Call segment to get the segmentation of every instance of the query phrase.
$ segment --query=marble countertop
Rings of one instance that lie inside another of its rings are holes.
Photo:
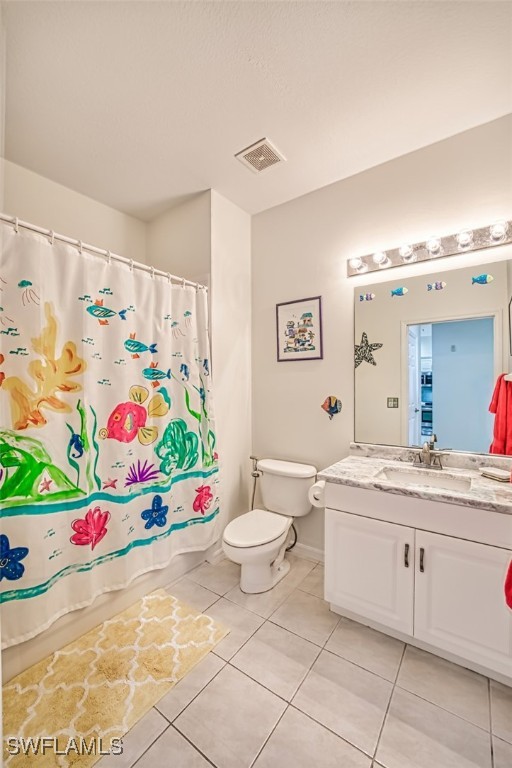
[[[318,480],[370,490],[384,491],[389,493],[471,507],[512,515],[512,484],[500,482],[485,478],[475,469],[450,467],[442,470],[434,470],[414,467],[410,462],[393,460],[389,458],[372,456],[368,457],[350,456],[318,472]],[[471,480],[471,488],[467,490],[454,490],[430,486],[421,482],[422,476],[427,479],[429,475],[439,477],[467,478]],[[385,468],[405,471],[410,470],[418,475],[418,482],[402,484],[376,476]],[[485,457],[481,458],[481,466],[486,466]]]

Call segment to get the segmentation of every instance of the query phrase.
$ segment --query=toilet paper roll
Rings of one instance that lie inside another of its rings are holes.
[[[310,488],[308,492],[308,497],[310,502],[313,507],[324,507],[325,505],[324,499],[325,493],[325,481],[316,481]]]

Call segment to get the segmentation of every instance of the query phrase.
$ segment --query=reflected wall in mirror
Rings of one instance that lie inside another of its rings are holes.
[[[493,439],[494,415],[489,412],[495,384],[501,373],[510,371],[509,303],[512,291],[512,260],[491,263],[355,287],[355,438],[357,442],[393,445],[420,445],[437,435],[438,448],[484,453],[490,452]],[[364,355],[368,347],[372,356]]]

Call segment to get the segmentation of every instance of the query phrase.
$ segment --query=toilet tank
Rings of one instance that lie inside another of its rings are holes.
[[[308,490],[315,483],[317,470],[314,466],[299,463],[270,459],[263,459],[257,462],[257,468],[261,473],[260,482],[260,489],[263,505],[267,510],[292,517],[300,517],[310,513],[311,507],[308,497]]]

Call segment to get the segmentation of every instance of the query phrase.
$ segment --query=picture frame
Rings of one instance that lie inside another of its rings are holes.
[[[315,296],[276,304],[276,324],[277,362],[286,362],[323,359],[322,312],[321,296]]]

